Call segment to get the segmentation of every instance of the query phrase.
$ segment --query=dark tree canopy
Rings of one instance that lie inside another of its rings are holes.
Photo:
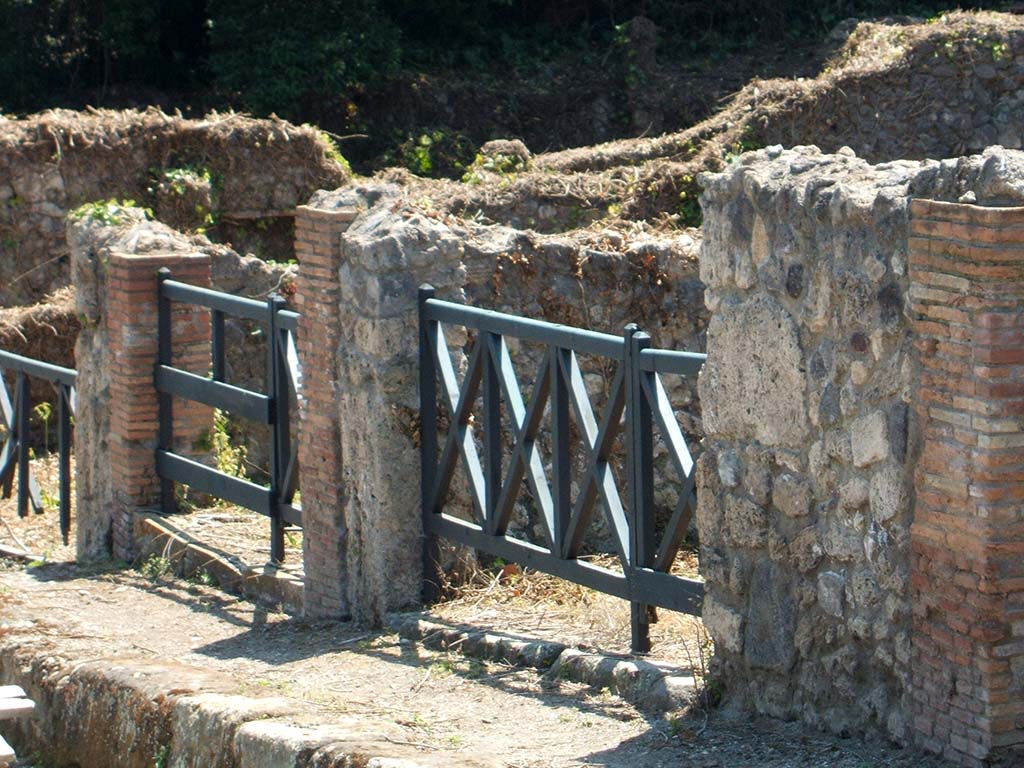
[[[195,97],[208,106],[227,105],[299,119],[315,119],[326,101],[336,100],[402,68],[447,68],[468,71],[527,66],[573,48],[607,45],[630,18],[643,14],[656,21],[666,49],[695,51],[748,44],[770,38],[819,36],[845,17],[902,13],[932,14],[957,4],[924,0],[826,0],[812,4],[802,0],[722,0],[716,3],[681,0],[385,0],[0,0],[0,110],[17,111],[83,103],[114,104],[145,100],[147,93],[168,94],[182,104]]]

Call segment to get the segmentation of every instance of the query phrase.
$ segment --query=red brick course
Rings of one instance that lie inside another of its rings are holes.
[[[110,256],[106,275],[107,311],[105,321],[113,367],[110,373],[110,468],[115,497],[112,510],[112,550],[115,558],[130,562],[135,556],[134,517],[137,510],[158,505],[160,484],[155,468],[158,426],[158,396],[153,384],[154,367],[157,361],[157,271],[163,267],[171,268],[174,279],[196,285],[210,286],[210,257],[203,254],[132,255],[115,253]],[[204,374],[210,366],[208,310],[175,304],[172,317],[176,366]],[[212,426],[210,409],[199,404],[177,401],[174,406],[176,449],[189,453],[198,437]]]
[[[911,531],[913,628],[913,722],[920,744],[964,766],[981,766],[1008,747],[1024,743],[1024,508],[1024,304],[1024,208],[992,208],[918,200],[912,202],[909,247],[913,324],[920,374],[914,403],[921,427],[922,448],[916,474],[915,518]]]
[[[296,255],[299,265],[296,305],[301,315],[298,326],[297,345],[303,372],[298,449],[302,493],[304,565],[304,611],[307,616],[318,618],[343,618],[349,611],[345,589],[346,580],[345,551],[347,529],[343,514],[341,437],[337,395],[338,385],[337,350],[340,339],[339,303],[340,299],[341,236],[356,216],[353,210],[322,210],[300,205],[296,217]]]

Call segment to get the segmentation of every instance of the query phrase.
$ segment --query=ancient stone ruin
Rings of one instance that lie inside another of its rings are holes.
[[[673,394],[683,432],[699,445],[696,532],[706,593],[701,616],[715,643],[714,669],[728,704],[846,734],[883,734],[971,767],[1020,758],[1024,651],[1020,638],[1024,532],[1020,524],[1022,313],[1024,309],[1024,90],[1024,23],[1011,16],[954,14],[935,24],[860,24],[816,81],[752,83],[721,114],[683,133],[535,156],[518,141],[487,146],[463,183],[416,179],[396,170],[348,183],[307,130],[245,122],[245,135],[268,130],[260,152],[290,144],[280,167],[224,168],[224,196],[242,200],[222,218],[294,217],[299,354],[304,368],[299,432],[306,616],[376,623],[419,602],[422,584],[417,373],[417,287],[430,282],[442,298],[612,333],[636,321],[662,346],[708,353],[698,387],[683,382]],[[156,500],[153,358],[153,266],[167,265],[201,284],[226,286],[281,278],[227,248],[131,214],[111,227],[93,217],[55,229],[70,204],[129,176],[141,185],[154,156],[183,151],[163,134],[114,142],[126,150],[89,192],[75,192],[67,169],[108,160],[56,117],[31,128],[34,170],[14,174],[9,195],[31,203],[31,216],[12,218],[11,227],[30,227],[35,241],[25,264],[40,268],[34,291],[47,291],[62,280],[46,259],[68,245],[82,331],[77,338],[81,397],[92,410],[78,425],[80,519],[97,512],[79,532],[80,555],[135,554],[134,514]],[[227,119],[183,132],[204,143],[209,130],[230,148]],[[199,315],[177,318],[188,329],[204,325]],[[175,120],[147,114],[146,130]],[[296,163],[291,149],[321,164]],[[457,355],[467,339],[448,339]]]

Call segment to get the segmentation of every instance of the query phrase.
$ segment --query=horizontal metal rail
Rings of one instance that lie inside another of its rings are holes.
[[[188,485],[218,498],[224,499],[263,515],[271,516],[271,489],[245,480],[234,477],[190,459],[159,448],[156,453],[158,474],[163,478]]]
[[[266,322],[267,306],[265,302],[229,294],[172,280],[168,279],[161,282],[161,293],[166,299],[200,306],[259,322]]]
[[[291,435],[291,399],[298,396],[301,374],[294,338],[300,315],[285,308],[285,300],[273,294],[263,302],[174,281],[167,269],[158,272],[159,360],[154,372],[154,384],[159,394],[159,447],[157,451],[157,467],[161,482],[161,507],[166,514],[176,511],[173,483],[182,483],[269,517],[271,561],[281,563],[285,556],[285,524],[302,526],[301,506],[294,503],[298,483],[297,446]],[[269,486],[264,486],[230,475],[174,452],[174,397],[200,403],[270,427]],[[261,323],[267,341],[266,394],[227,383],[225,314]],[[210,308],[211,377],[203,376],[173,367],[172,302]]]
[[[429,298],[425,303],[426,319],[454,325],[462,325],[478,330],[573,350],[580,353],[600,355],[616,360],[623,360],[622,337],[533,319],[519,317]]]
[[[63,384],[70,387],[75,385],[77,378],[77,374],[75,370],[33,359],[9,352],[0,350],[0,369],[4,369],[52,382]]]
[[[300,317],[299,313],[289,310],[280,310],[277,315],[279,327],[292,333],[296,333],[298,328],[298,322]]]
[[[641,370],[662,374],[671,374],[690,377],[695,376],[699,373],[707,358],[707,354],[680,351],[656,349],[642,349],[639,355],[639,363]]]
[[[174,395],[219,409],[265,425],[271,424],[273,403],[267,395],[262,394],[194,374],[180,369],[160,365],[156,367],[155,380],[158,392]]]

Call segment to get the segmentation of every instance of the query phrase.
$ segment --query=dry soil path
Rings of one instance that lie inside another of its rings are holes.
[[[88,573],[65,564],[26,569],[10,564],[0,575],[0,628],[5,634],[23,636],[70,659],[130,658],[175,660],[232,677],[240,693],[280,695],[304,702],[304,715],[296,723],[323,723],[356,717],[387,728],[391,739],[455,766],[468,764],[519,767],[599,765],[621,768],[676,766],[736,768],[751,766],[778,768],[923,768],[940,765],[914,752],[804,732],[794,724],[747,720],[716,712],[707,722],[651,716],[611,695],[576,684],[545,679],[533,670],[519,670],[424,649],[388,633],[371,633],[343,624],[312,624],[266,609],[205,586],[162,577],[155,582],[134,572]]]

